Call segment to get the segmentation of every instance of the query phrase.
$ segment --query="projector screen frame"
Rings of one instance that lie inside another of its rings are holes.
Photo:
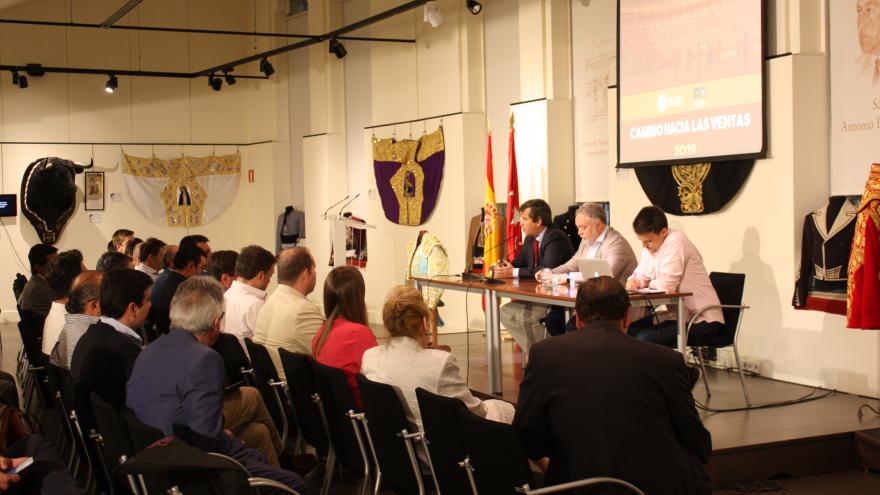
[[[665,160],[620,163],[620,135],[621,123],[620,112],[621,90],[620,65],[621,57],[620,45],[621,39],[621,17],[620,6],[621,0],[617,0],[616,37],[616,84],[610,87],[616,88],[616,168],[622,169],[658,166],[681,165],[714,162],[720,162],[743,159],[764,159],[767,154],[768,115],[767,100],[767,62],[769,58],[767,52],[767,36],[768,0],[760,0],[761,30],[760,34],[761,60],[761,86],[762,97],[761,106],[762,110],[761,121],[761,147],[759,151],[752,153],[685,158],[687,157]]]

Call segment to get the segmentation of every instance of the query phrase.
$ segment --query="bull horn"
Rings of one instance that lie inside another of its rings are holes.
[[[76,162],[74,162],[76,173],[81,173],[83,170],[94,167],[94,161],[93,157],[88,165],[87,165]]]

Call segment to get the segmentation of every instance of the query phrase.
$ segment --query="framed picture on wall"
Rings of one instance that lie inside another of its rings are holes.
[[[84,172],[85,180],[85,210],[89,211],[100,210],[104,210],[105,196],[105,191],[104,172],[88,172]]]

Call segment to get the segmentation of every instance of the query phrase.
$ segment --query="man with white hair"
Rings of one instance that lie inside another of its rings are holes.
[[[261,476],[281,482],[301,492],[306,488],[303,480],[296,474],[278,468],[277,455],[267,459],[263,452],[274,453],[269,433],[262,428],[262,439],[255,444],[263,447],[255,451],[224,430],[223,404],[225,372],[222,357],[209,347],[217,340],[224,311],[224,291],[220,283],[210,277],[199,276],[188,279],[179,286],[171,302],[170,312],[171,330],[149,345],[138,357],[127,385],[127,404],[141,421],[162,430],[167,435],[175,435],[175,425],[182,425],[211,444],[210,449],[230,456],[242,463],[252,476]]]

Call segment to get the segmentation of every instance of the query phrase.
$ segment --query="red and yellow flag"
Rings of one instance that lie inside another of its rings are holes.
[[[506,231],[507,259],[512,262],[516,257],[522,246],[522,235],[521,226],[519,222],[518,182],[515,143],[514,118],[512,113],[510,119],[509,142],[509,159],[508,192],[506,215]]]
[[[483,206],[484,210],[483,225],[484,240],[483,269],[485,275],[489,275],[489,272],[493,265],[499,261],[500,257],[500,233],[498,229],[498,212],[495,198],[491,132],[489,132],[488,137],[486,176],[486,189]]]

